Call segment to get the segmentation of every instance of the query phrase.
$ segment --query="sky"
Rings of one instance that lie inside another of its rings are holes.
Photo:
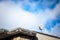
[[[60,37],[60,0],[0,0],[0,30],[1,28],[8,29],[10,31],[20,27],[26,29],[33,31],[35,31],[45,33],[50,35],[54,35],[55,36]],[[39,26],[42,25],[42,32],[39,28]]]

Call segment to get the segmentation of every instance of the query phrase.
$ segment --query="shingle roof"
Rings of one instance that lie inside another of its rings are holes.
[[[17,34],[24,34],[24,35],[28,35],[28,36],[36,36],[36,33],[32,31],[29,30],[23,29],[22,28],[17,28],[17,29],[11,31],[8,31],[3,29],[3,30],[0,30],[1,32],[3,32],[3,33],[0,33],[1,35],[0,35],[0,40],[1,38],[9,37],[9,36],[12,36]],[[3,31],[4,30],[4,32]]]

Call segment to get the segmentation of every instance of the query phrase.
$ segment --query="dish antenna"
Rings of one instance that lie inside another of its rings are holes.
[[[39,25],[39,29],[42,30],[44,26],[43,25]]]

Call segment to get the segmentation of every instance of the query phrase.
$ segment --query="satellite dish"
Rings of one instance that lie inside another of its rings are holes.
[[[43,25],[39,25],[39,29],[42,30],[43,29]]]

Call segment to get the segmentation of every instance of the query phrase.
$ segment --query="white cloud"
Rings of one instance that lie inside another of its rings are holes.
[[[3,23],[2,24],[2,28],[6,28],[7,26],[7,29],[12,30],[9,28],[13,27],[11,28],[13,29],[17,27],[21,27],[22,24],[22,27],[27,28],[25,27],[30,28],[32,27],[30,26],[36,25],[38,20],[37,20],[36,16],[31,13],[27,12],[26,12],[23,10],[18,6],[12,4],[6,3],[8,4],[2,3],[0,5],[1,10],[0,8],[0,14],[2,15],[1,18],[3,19],[1,19]],[[0,23],[0,25],[1,25],[1,24]]]

